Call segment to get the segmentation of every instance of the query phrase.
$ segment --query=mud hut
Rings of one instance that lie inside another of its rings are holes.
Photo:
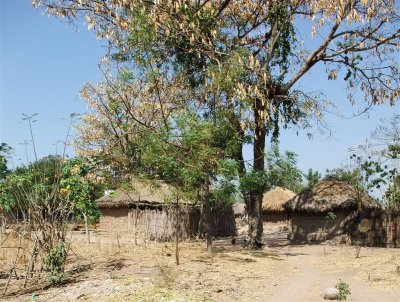
[[[303,191],[282,205],[285,209],[291,212],[292,222],[291,232],[288,237],[292,242],[311,243],[317,243],[325,240],[334,238],[340,241],[347,240],[349,235],[357,228],[361,220],[362,215],[366,216],[370,213],[380,208],[380,205],[373,199],[366,194],[361,193],[351,186],[343,182],[336,180],[325,180],[318,183],[314,186]],[[327,215],[330,211],[336,215],[335,219],[328,219]]]
[[[276,223],[287,224],[290,220],[290,214],[283,206],[283,204],[295,196],[296,194],[290,190],[280,187],[275,187],[275,188],[267,192],[263,195],[262,208],[262,214],[263,222],[270,223]]]
[[[243,202],[237,202],[232,205],[232,209],[234,213],[235,218],[240,218],[244,216],[246,214],[245,205]]]
[[[200,213],[199,208],[196,202],[184,200],[176,200],[172,188],[163,183],[157,183],[156,185],[135,180],[133,181],[129,190],[118,189],[114,193],[101,197],[97,202],[101,215],[99,225],[99,229],[104,232],[119,233],[124,234],[128,233],[135,234],[135,236],[152,240],[171,240],[175,235],[177,229],[179,233],[179,238],[183,239],[197,235],[199,228]],[[231,208],[225,209],[213,209],[212,214],[212,220],[215,237],[235,235],[236,229],[234,216]]]
[[[246,225],[246,212],[245,203],[243,202],[237,202],[232,205],[232,209],[234,214],[236,227],[238,227],[238,228]]]

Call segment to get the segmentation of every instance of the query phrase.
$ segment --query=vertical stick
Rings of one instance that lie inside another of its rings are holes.
[[[178,193],[176,196],[176,211],[175,218],[176,216],[175,229],[175,255],[176,265],[179,265],[179,229],[180,223],[179,218],[180,220],[179,204]]]
[[[2,212],[0,216],[1,222],[0,236],[0,240],[2,240],[4,235],[5,235],[5,233],[6,223],[5,218],[3,213]]]
[[[391,214],[390,210],[388,210],[386,216],[387,214],[387,220],[386,218],[387,223],[387,227],[386,225],[387,231],[387,242],[386,246],[388,247],[392,247],[392,240],[393,236],[392,231],[392,225]]]
[[[37,253],[37,249],[38,247],[37,244],[37,240],[35,240],[32,252],[30,258],[27,268],[24,282],[23,286],[25,289],[27,281],[27,280],[30,274],[32,275],[32,273],[36,259],[38,251]]]
[[[18,247],[15,259],[14,260],[13,264],[9,272],[9,275],[8,280],[6,284],[4,289],[3,294],[5,294],[11,279],[12,273],[14,272],[16,274],[15,268],[17,260],[18,260],[19,254],[21,247],[22,246],[18,246]]]
[[[85,227],[86,237],[86,243],[89,244],[90,244],[90,236],[88,223],[88,219],[86,214],[83,214],[84,218]]]
[[[119,250],[119,253],[121,248],[119,238],[119,234],[117,234],[117,242]]]

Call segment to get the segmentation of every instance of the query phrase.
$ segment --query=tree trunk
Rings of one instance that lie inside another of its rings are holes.
[[[203,220],[204,212],[204,206],[203,195],[201,191],[200,198],[200,214],[198,226],[197,239],[198,240],[202,237],[204,218]]]
[[[246,209],[248,216],[248,247],[255,249],[261,248],[262,244],[263,227],[261,215],[262,194],[256,193],[248,192],[245,197]]]
[[[248,247],[256,249],[261,248],[262,244],[263,227],[261,215],[263,192],[263,188],[254,188],[253,192],[248,192],[245,196],[246,209],[248,214],[249,226],[248,232],[249,240]],[[253,162],[253,170],[263,172],[265,165],[264,159],[265,149],[265,144],[267,131],[261,115],[262,105],[260,100],[256,100],[254,106],[255,127],[254,131],[253,154],[254,157]]]

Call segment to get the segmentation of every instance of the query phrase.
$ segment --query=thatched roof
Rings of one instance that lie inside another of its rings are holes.
[[[241,202],[238,202],[232,205],[232,207],[235,217],[237,215],[244,215],[245,213],[245,204]]]
[[[100,208],[129,207],[135,205],[141,205],[145,204],[154,205],[162,205],[170,202],[171,203],[175,201],[175,195],[171,187],[166,184],[161,182],[154,183],[148,182],[144,182],[136,179],[131,182],[129,190],[118,189],[113,193],[102,197],[97,200],[97,203]],[[182,204],[187,204],[192,202],[180,200],[179,203]]]
[[[357,210],[358,206],[358,200],[361,200],[361,206],[362,210],[368,210],[380,208],[380,204],[365,193],[357,193],[357,190],[351,186],[343,182],[336,180],[323,180],[312,187],[303,191],[287,202],[282,206],[289,211],[294,211],[314,213],[320,213],[338,210]]]
[[[281,187],[277,187],[263,194],[262,208],[264,212],[284,212],[285,210],[282,205],[290,199],[294,197],[296,194],[290,190]]]

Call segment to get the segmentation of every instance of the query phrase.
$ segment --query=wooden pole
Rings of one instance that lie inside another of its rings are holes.
[[[179,236],[180,218],[179,204],[178,193],[176,196],[176,211],[175,218],[176,216],[175,229],[175,255],[176,265],[178,265],[180,264],[179,259]]]
[[[85,213],[83,214],[85,226],[86,239],[86,243],[89,244],[90,244],[90,235],[88,223],[88,219],[86,214]]]
[[[32,252],[30,258],[27,268],[24,282],[23,286],[25,289],[27,281],[27,280],[30,274],[32,275],[32,273],[34,266],[38,253],[38,242],[39,241],[35,240]]]

